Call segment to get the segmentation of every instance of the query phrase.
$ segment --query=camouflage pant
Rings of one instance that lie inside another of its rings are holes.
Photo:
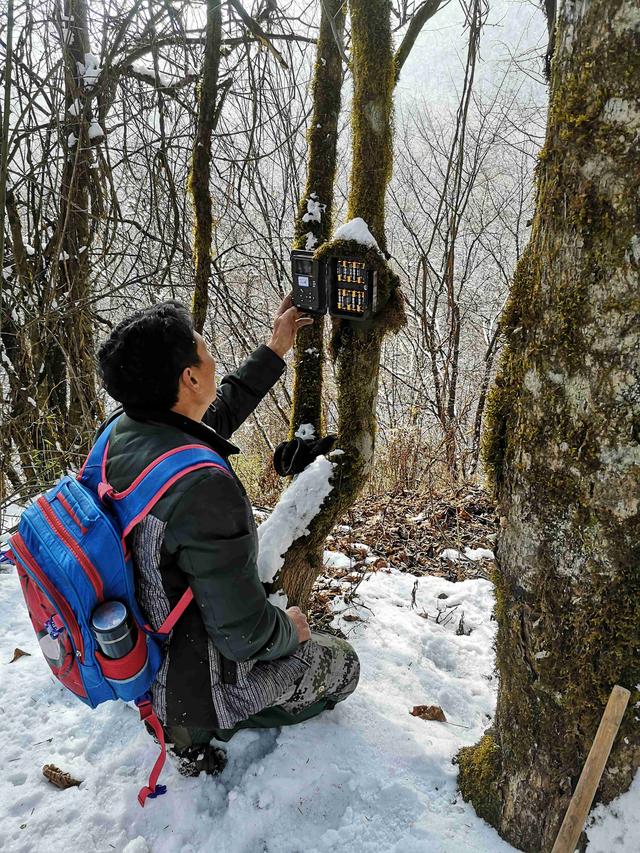
[[[302,644],[296,652],[308,663],[308,668],[302,677],[275,701],[274,705],[266,708],[239,723],[232,729],[208,729],[171,726],[167,729],[168,740],[174,744],[174,749],[179,751],[189,747],[210,742],[212,738],[227,742],[241,728],[263,728],[294,724],[308,719],[346,699],[355,689],[359,680],[360,666],[356,652],[348,642],[332,635],[313,632],[310,640]]]
[[[307,672],[290,688],[277,699],[275,704],[293,714],[298,714],[318,700],[327,699],[334,704],[347,698],[356,688],[359,678],[360,669],[359,660],[354,650],[348,642],[330,634],[312,633],[311,638],[299,648],[298,653],[309,665]]]

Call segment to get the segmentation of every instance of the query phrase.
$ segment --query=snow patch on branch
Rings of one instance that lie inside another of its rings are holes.
[[[99,58],[93,54],[89,53],[84,53],[84,63],[77,62],[78,76],[82,78],[86,89],[90,89],[95,86],[102,70],[99,62]]]
[[[355,241],[367,247],[372,247],[380,251],[377,242],[371,233],[366,222],[361,217],[356,217],[337,228],[332,239],[336,240]]]
[[[308,526],[319,511],[324,501],[334,487],[331,481],[335,465],[323,456],[319,456],[298,475],[284,492],[269,518],[262,523],[258,529],[259,546],[258,563],[259,578],[264,582],[272,582],[284,563],[284,556],[292,543],[297,539],[309,532]]]
[[[165,75],[159,72],[157,76],[154,69],[142,61],[134,61],[130,66],[133,72],[147,78],[161,87],[169,87],[171,84],[171,80]]]
[[[294,433],[294,437],[299,438],[303,440],[312,440],[316,438],[316,434],[315,427],[310,423],[302,423],[298,428],[296,432]]]
[[[326,205],[319,202],[316,193],[311,193],[307,202],[307,212],[303,215],[302,220],[305,223],[312,222],[316,222],[320,223],[322,219],[322,215],[326,209]]]
[[[105,135],[103,130],[97,120],[93,119],[90,125],[88,132],[88,139],[92,140],[104,137]]]

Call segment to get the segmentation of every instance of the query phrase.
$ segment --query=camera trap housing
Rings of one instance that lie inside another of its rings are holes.
[[[332,316],[359,323],[365,323],[371,319],[377,310],[377,272],[361,258],[345,255],[330,256],[321,261],[313,260],[314,252],[293,249],[291,255],[293,282],[293,304],[301,310],[319,315],[327,312]]]

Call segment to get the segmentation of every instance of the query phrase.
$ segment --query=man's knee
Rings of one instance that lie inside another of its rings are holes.
[[[311,641],[318,644],[330,652],[330,662],[325,689],[325,695],[336,703],[345,699],[354,692],[358,684],[360,673],[360,663],[357,653],[348,641],[333,635],[312,633]]]
[[[360,675],[360,661],[356,652],[348,643],[349,649],[345,651],[343,677],[340,681],[335,692],[331,695],[335,701],[342,701],[352,694],[355,690],[358,684]]]

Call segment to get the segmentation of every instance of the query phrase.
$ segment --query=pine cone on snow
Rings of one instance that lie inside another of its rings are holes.
[[[53,784],[62,789],[66,789],[74,786],[78,786],[82,783],[75,779],[68,773],[63,771],[54,765],[50,764],[43,765],[42,771],[45,778]]]

